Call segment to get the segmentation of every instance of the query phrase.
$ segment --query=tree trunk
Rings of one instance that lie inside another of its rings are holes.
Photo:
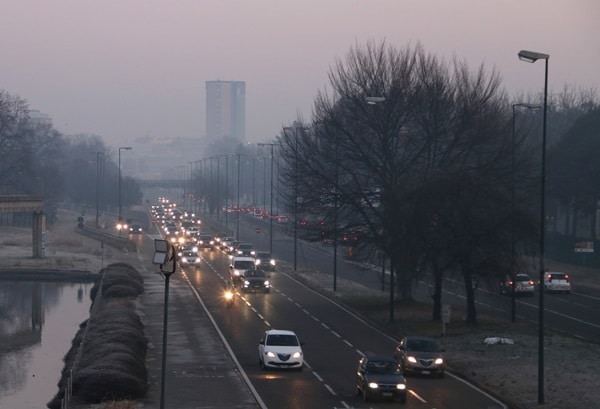
[[[435,267],[433,272],[434,278],[434,292],[432,296],[433,300],[432,321],[441,321],[441,306],[442,308],[441,299],[442,289],[443,275],[442,271],[436,268]]]
[[[475,302],[475,291],[473,283],[472,275],[470,269],[463,268],[463,275],[464,279],[466,296],[467,308],[467,312],[466,323],[469,325],[477,325]]]

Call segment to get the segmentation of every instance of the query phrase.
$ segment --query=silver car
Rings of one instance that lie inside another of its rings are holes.
[[[402,339],[395,351],[394,356],[405,374],[411,373],[444,377],[445,371],[444,358],[442,353],[444,350],[436,340],[432,338],[419,336],[407,336]]]

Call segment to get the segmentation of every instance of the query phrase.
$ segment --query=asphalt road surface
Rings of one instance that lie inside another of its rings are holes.
[[[348,311],[281,272],[271,272],[272,289],[270,293],[237,294],[234,305],[229,309],[222,300],[222,285],[228,274],[229,259],[222,252],[203,251],[202,265],[186,267],[170,280],[184,280],[189,285],[189,293],[179,289],[172,297],[169,307],[175,329],[170,326],[168,362],[184,369],[182,374],[168,370],[167,386],[169,407],[174,403],[181,403],[181,407],[190,407],[181,384],[203,390],[205,396],[219,397],[219,402],[229,397],[231,407],[249,407],[248,390],[252,393],[261,408],[346,408],[389,407],[389,402],[363,402],[356,392],[355,373],[359,358],[367,351],[391,355],[398,341],[380,332]],[[405,408],[489,409],[506,407],[487,394],[448,373],[444,379],[408,377],[409,394]],[[262,370],[258,364],[258,342],[265,330],[272,328],[295,330],[303,342],[306,365],[302,371]],[[140,258],[151,261],[154,236],[139,236]],[[223,366],[215,364],[231,361],[238,366],[229,365],[213,374],[219,382],[211,381],[209,368]],[[218,335],[200,332],[200,327],[208,321],[212,322]]]

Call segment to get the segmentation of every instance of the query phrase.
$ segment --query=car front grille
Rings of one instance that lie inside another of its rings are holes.
[[[281,361],[285,361],[284,362],[289,360],[291,356],[290,354],[286,354],[278,353],[278,357]]]
[[[433,359],[419,359],[419,363],[423,366],[426,367],[432,366],[434,361]]]

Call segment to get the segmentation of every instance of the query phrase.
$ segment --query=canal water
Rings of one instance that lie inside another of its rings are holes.
[[[89,293],[93,283],[35,282],[19,282],[0,281],[0,409],[43,409],[59,390],[57,386],[63,366],[63,358],[68,351],[81,323],[89,317],[90,300]]]

